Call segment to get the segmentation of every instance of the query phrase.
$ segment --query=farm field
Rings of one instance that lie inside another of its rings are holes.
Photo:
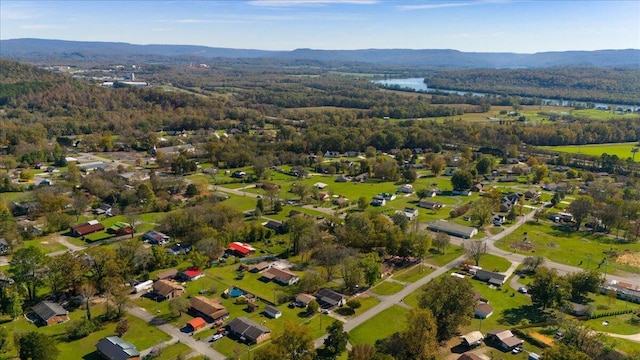
[[[633,158],[636,162],[640,161],[640,156],[637,156],[638,161],[634,159],[632,149],[639,146],[637,142],[629,142],[625,143],[615,143],[605,144],[587,145],[555,146],[541,147],[539,148],[560,152],[589,155],[599,157],[605,153],[609,155],[615,155],[619,158],[624,160],[628,158]]]

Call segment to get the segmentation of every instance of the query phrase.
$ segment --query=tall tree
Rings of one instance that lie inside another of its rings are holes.
[[[10,262],[9,272],[16,283],[19,284],[24,285],[27,290],[28,300],[32,301],[36,299],[38,288],[44,283],[45,275],[43,272],[45,266],[47,262],[47,257],[41,249],[36,247],[31,246],[19,249],[15,252]]]
[[[349,334],[344,331],[343,323],[339,320],[335,320],[327,329],[327,336],[324,341],[324,348],[323,355],[327,356],[332,359],[334,359],[345,351],[346,349],[349,338]]]
[[[580,196],[569,204],[568,210],[573,216],[575,223],[575,230],[578,231],[584,219],[586,219],[591,212],[594,204],[593,198],[589,196]]]
[[[458,170],[451,178],[451,182],[454,190],[465,190],[470,189],[473,184],[473,175],[469,171],[463,170]]]
[[[291,322],[287,322],[284,326],[283,333],[279,336],[275,338],[272,342],[277,348],[281,349],[281,359],[294,360],[313,360],[315,352],[312,336],[306,326]]]
[[[463,245],[469,257],[471,257],[474,261],[476,266],[478,266],[481,258],[487,251],[485,240],[469,240],[464,241]]]
[[[449,235],[445,233],[441,232],[440,232],[435,235],[433,242],[433,245],[437,248],[439,252],[443,254],[445,253],[445,249],[449,246],[451,240]]]
[[[533,277],[533,281],[528,288],[528,292],[531,296],[533,304],[541,307],[545,309],[548,307],[560,307],[569,299],[571,291],[570,284],[557,274],[556,269],[549,269],[545,267],[539,267]]]
[[[586,295],[590,292],[594,293],[599,290],[600,285],[604,280],[602,276],[599,271],[594,269],[592,270],[584,271],[568,274],[565,277],[568,282],[571,286],[571,291],[572,297],[579,298]]]
[[[367,253],[361,257],[360,263],[361,265],[365,281],[369,287],[373,286],[380,277],[381,273],[381,262],[379,256],[375,253]]]
[[[484,227],[490,220],[493,214],[495,207],[495,203],[493,199],[484,197],[475,202],[471,205],[470,214],[471,218],[477,225],[480,228]]]
[[[473,297],[473,287],[467,279],[463,279],[447,276],[435,279],[423,286],[418,298],[418,303],[421,308],[430,310],[436,320],[438,341],[443,341],[448,339],[456,333],[459,327],[468,324],[471,320],[473,313],[474,302]]]
[[[545,349],[541,358],[543,360],[589,360],[593,358],[584,353],[574,348],[561,343]]]
[[[19,349],[19,356],[20,360],[53,360],[57,359],[60,351],[57,348],[53,339],[45,334],[38,332],[32,331],[18,336],[17,344]]]
[[[372,360],[376,353],[376,349],[372,345],[366,344],[354,344],[348,354],[348,360]]]

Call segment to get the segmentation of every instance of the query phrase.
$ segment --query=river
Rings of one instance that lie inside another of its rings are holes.
[[[472,96],[483,97],[487,95],[487,93],[464,91],[444,89],[432,89],[425,83],[423,78],[403,78],[400,79],[373,80],[373,83],[377,84],[383,87],[392,87],[419,92],[441,92],[462,95],[471,93]],[[587,107],[587,102],[570,100],[546,99],[541,99],[542,105],[552,106],[573,107]],[[606,110],[609,109],[614,108],[621,111],[626,111],[630,110],[636,112],[640,111],[640,106],[635,106],[619,104],[593,103],[594,108]]]

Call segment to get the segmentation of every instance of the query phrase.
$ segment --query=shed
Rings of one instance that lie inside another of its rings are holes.
[[[71,227],[71,231],[74,236],[84,236],[95,232],[104,230],[105,228],[101,223],[96,220],[91,220],[86,223],[77,225]]]
[[[476,318],[485,319],[489,317],[493,314],[493,310],[492,306],[486,303],[480,303],[475,306],[474,310],[474,314]]]
[[[157,278],[159,280],[165,280],[172,279],[176,277],[178,273],[177,269],[171,269],[158,273]]]
[[[345,296],[332,290],[328,288],[321,288],[316,294],[316,299],[322,308],[332,308],[336,306],[341,306],[345,304]]]
[[[193,330],[191,331],[197,331],[205,327],[206,327],[207,323],[204,319],[200,317],[196,317],[188,322],[187,325],[189,327]]]
[[[265,315],[270,317],[276,319],[282,316],[282,312],[276,307],[271,305],[269,305],[265,307],[264,312]]]

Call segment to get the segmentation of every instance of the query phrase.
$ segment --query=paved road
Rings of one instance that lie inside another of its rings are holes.
[[[395,294],[383,297],[381,297],[381,302],[375,306],[356,317],[348,320],[344,325],[344,331],[349,332],[359,325],[375,316],[377,314],[394,305],[404,305],[401,300],[433,279],[445,273],[459,265],[459,263],[467,257],[466,254],[455,259],[446,265],[435,270],[426,276],[415,282],[409,284],[399,292]],[[321,347],[326,336],[324,336],[315,340],[315,347]]]
[[[171,336],[173,339],[166,343],[170,344],[174,342],[180,342],[185,344],[195,351],[213,360],[225,360],[227,357],[209,347],[209,344],[206,339],[200,341],[196,340],[188,334],[182,332],[177,328],[169,324],[149,313],[144,309],[137,307],[132,307],[127,310],[130,314],[150,323]]]

